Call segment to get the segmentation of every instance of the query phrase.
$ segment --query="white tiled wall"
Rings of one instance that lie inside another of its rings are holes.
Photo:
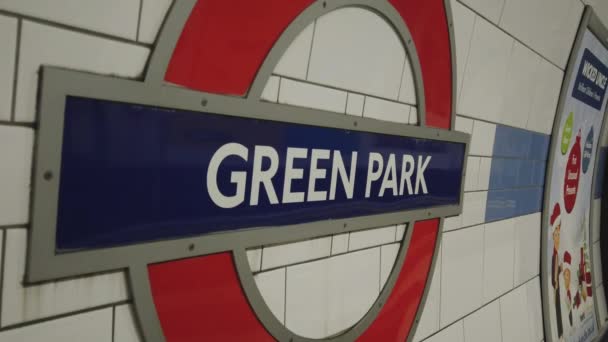
[[[487,0],[453,0],[452,5],[455,24],[458,86],[456,130],[472,134],[467,168],[463,215],[446,219],[443,234],[439,304],[432,300],[427,302],[416,340],[433,341],[543,341],[539,272],[540,258],[540,212],[491,223],[484,223],[484,218],[496,125],[501,124],[547,134],[551,132],[565,66],[582,11],[582,3],[578,0]],[[426,317],[427,308],[431,313],[438,304],[442,308],[432,318]],[[440,322],[437,326],[427,322]]]
[[[443,234],[442,246],[441,283],[440,326],[445,327],[481,306],[483,299],[483,265],[484,225],[460,230]]]
[[[286,326],[296,333],[309,337],[318,338],[332,335],[353,325],[369,310],[379,293],[379,279],[370,275],[380,274],[380,248],[377,247],[356,252],[289,267],[287,268]]]
[[[23,224],[28,221],[29,207],[30,183],[30,176],[32,160],[34,137],[34,133],[33,129],[24,127],[13,127],[0,125],[0,157],[2,161],[0,165],[0,204],[0,225],[6,225]]]
[[[466,63],[468,59],[470,49],[472,34],[476,19],[476,15],[471,11],[459,2],[452,0],[452,12],[454,23],[455,21],[454,28],[455,34],[454,36],[456,47],[457,79],[457,99],[460,98]],[[456,106],[458,113],[462,113],[462,105],[461,101],[457,101]]]
[[[485,302],[489,301],[502,295],[513,287],[513,278],[515,243],[514,224],[514,220],[504,220],[499,222],[486,223],[484,231],[483,278],[483,298]]]
[[[53,342],[76,341],[105,342],[112,341],[112,307],[100,310],[78,314],[44,322],[7,330],[0,332],[0,341],[21,342],[31,342],[38,341]]]
[[[537,81],[534,92],[534,96],[528,117],[528,121],[525,127],[526,129],[546,134],[551,134],[554,117],[557,109],[560,87],[550,86],[547,85],[561,84],[564,75],[563,71],[545,60],[541,58],[537,72],[536,81]]]
[[[125,275],[121,272],[110,273],[34,285],[23,285],[26,260],[31,183],[32,156],[35,140],[36,101],[40,65],[50,65],[125,77],[139,77],[146,65],[150,49],[146,44],[154,40],[171,0],[60,0],[51,2],[8,0],[0,2],[0,94],[0,239],[4,248],[0,248],[0,303],[0,341],[76,341],[131,342],[140,340],[129,304],[123,304],[130,300]]]
[[[496,128],[496,124],[475,120],[472,126],[472,134],[470,148],[469,152],[471,155],[486,156],[491,156],[493,151],[493,146],[495,135]]]
[[[478,118],[494,122],[498,122],[502,102],[505,92],[510,57],[513,49],[513,39],[498,28],[478,16],[473,30],[469,54],[464,73],[460,101],[461,114],[466,114]]]
[[[138,34],[138,41],[145,43],[154,43],[158,32],[171,5],[173,0],[141,0],[141,16]]]
[[[351,7],[326,14],[317,20],[316,27],[314,31],[314,42],[310,56],[310,68],[308,72],[308,79],[314,82],[395,100],[398,98],[402,72],[405,60],[405,51],[395,31],[378,15],[371,11],[355,7]]]
[[[464,320],[464,331],[465,341],[470,342],[499,341],[502,339],[501,332],[500,309],[498,301],[494,301],[468,316]]]
[[[494,24],[497,24],[501,16],[504,7],[507,0],[462,0],[462,4],[463,3],[475,9],[477,13],[485,18]]]
[[[72,26],[73,28],[84,29],[127,39],[132,40],[136,39],[140,2],[136,0],[108,0],[104,1],[90,0],[58,0],[51,2],[38,2],[31,0],[3,0],[0,4],[0,9],[17,14],[37,18],[64,25]]]
[[[508,341],[537,342],[542,340],[542,318],[540,314],[540,283],[536,277],[524,285],[517,288],[500,298],[500,311],[503,340]]]
[[[583,9],[583,2],[576,0],[538,0],[534,1],[522,0],[507,0],[505,5],[500,23],[500,27],[535,50],[554,64],[563,69],[565,68],[571,47]]]
[[[68,280],[24,287],[22,283],[25,272],[27,229],[9,229],[5,231],[6,247],[4,254],[4,273],[2,295],[1,326],[7,326],[75,311],[92,308],[116,302],[127,300],[126,280],[122,272],[98,275],[91,277]]]
[[[288,105],[312,108],[341,113],[344,113],[346,109],[346,102],[347,92],[303,82],[293,80],[286,78],[282,78],[280,82],[280,88],[278,100],[279,103]]]
[[[487,191],[477,191],[475,192],[466,192],[463,198],[462,221],[462,226],[470,226],[482,223],[484,221],[486,208],[487,196]]]
[[[286,298],[285,293],[285,287],[277,286],[277,284],[285,284],[286,278],[286,268],[282,268],[271,271],[259,273],[255,277],[255,281],[261,294],[271,311],[280,322],[285,323],[285,302]]]
[[[540,273],[539,267],[540,263],[540,258],[539,247],[541,243],[541,213],[534,214],[518,217],[514,219],[515,239],[514,262],[514,270],[513,285],[517,287]]]
[[[0,16],[0,41],[2,42],[3,46],[0,52],[0,120],[8,121],[11,117],[13,89],[14,70],[16,53],[18,23],[17,19],[5,16]]]
[[[119,305],[114,308],[114,323],[113,342],[138,342],[142,341],[142,340],[136,326],[134,314],[132,305],[125,304],[123,305]]]
[[[262,268],[264,270],[281,266],[297,263],[304,261],[326,257],[330,255],[332,237],[323,237],[320,238],[293,243],[273,246],[264,247],[263,251]]]
[[[535,94],[534,92],[537,78],[537,70],[541,57],[525,46],[514,40],[512,47],[503,96],[502,106],[499,111],[498,122],[507,125],[517,127],[526,127],[531,107]]]
[[[465,342],[464,337],[464,330],[462,321],[458,321],[433,335],[424,341],[435,342]]]
[[[16,92],[15,117],[17,121],[30,122],[35,120],[36,98],[40,65],[58,66],[99,73],[115,75],[125,77],[135,77],[140,76],[144,69],[150,49],[144,47],[93,36],[61,28],[57,28],[23,19],[21,33]]]
[[[374,229],[355,232],[350,234],[349,245],[349,249],[350,251],[386,244],[392,243],[395,239],[396,230],[396,226],[388,226],[390,227],[378,228]]]
[[[418,324],[415,336],[413,341],[419,341],[427,337],[433,333],[439,330],[440,326],[439,316],[440,317],[441,290],[442,250],[441,245],[440,248],[431,282],[430,287],[420,320]]]
[[[310,24],[295,38],[279,61],[275,68],[274,72],[279,75],[305,80],[307,76],[309,63],[309,59],[314,30],[315,28],[315,22]]]

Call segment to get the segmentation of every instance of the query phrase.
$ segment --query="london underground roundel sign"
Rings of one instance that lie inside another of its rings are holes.
[[[32,226],[26,281],[37,282],[122,269],[127,271],[139,328],[146,341],[309,341],[289,330],[270,312],[254,282],[245,251],[249,248],[407,222],[407,230],[389,280],[369,312],[351,328],[325,340],[402,341],[412,337],[424,300],[439,243],[442,219],[461,213],[463,180],[469,136],[449,129],[453,126],[454,75],[449,0],[355,0],[351,1],[269,0],[263,2],[234,0],[175,0],[152,53],[143,82],[44,66],[41,75],[38,140],[36,153]],[[348,6],[366,7],[385,18],[397,32],[410,57],[417,90],[419,126],[405,125],[259,101],[263,88],[287,46],[306,25],[325,13]]]

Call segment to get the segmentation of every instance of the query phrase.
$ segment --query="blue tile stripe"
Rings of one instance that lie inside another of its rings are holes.
[[[493,151],[493,156],[490,173],[490,182],[485,217],[485,222],[500,220],[533,213],[541,211],[547,157],[549,148],[550,136],[521,129],[501,125],[497,125]]]

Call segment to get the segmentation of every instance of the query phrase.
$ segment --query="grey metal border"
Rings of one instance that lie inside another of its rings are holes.
[[[545,276],[548,265],[547,251],[548,245],[548,238],[549,227],[547,223],[551,208],[551,203],[549,203],[550,189],[554,161],[553,152],[556,144],[560,144],[560,135],[559,131],[561,121],[558,117],[562,112],[564,108],[572,73],[576,67],[576,62],[584,35],[587,29],[597,36],[604,46],[607,48],[608,31],[595,14],[592,6],[586,5],[581,20],[574,42],[569,58],[568,65],[565,71],[559,98],[559,102],[556,111],[556,117],[553,124],[551,141],[549,149],[545,179],[545,185],[543,197],[543,209],[541,217],[541,263],[540,267],[541,273],[541,284],[542,304],[545,339],[548,342],[556,342],[552,340],[552,330],[549,309],[549,302],[552,300],[546,290],[548,284],[548,280]],[[590,250],[592,279],[594,279],[593,270],[593,253],[592,248],[593,243],[591,243]],[[593,296],[596,313],[596,319],[599,317],[597,310],[597,296]],[[591,205],[590,210],[590,218],[592,215],[592,211],[593,207]],[[597,151],[600,149],[596,149],[596,161],[597,159]],[[596,320],[596,330],[598,324]],[[594,241],[589,237],[592,242]]]
[[[596,229],[592,229],[593,225],[600,225],[600,220],[593,219],[600,216],[597,209],[601,210],[601,205],[599,209],[594,206],[594,196],[595,188],[598,177],[602,177],[605,175],[598,175],[597,163],[599,156],[599,152],[604,143],[608,138],[608,107],[604,112],[604,116],[601,130],[598,135],[598,141],[594,156],[595,163],[591,189],[591,199],[589,211],[589,251],[591,263],[590,269],[592,277],[592,287],[596,295],[593,296],[597,327],[599,332],[602,328],[606,326],[606,322],[601,322],[600,317],[598,301],[596,282],[595,265],[597,262],[601,266],[602,260],[595,260],[594,245],[595,238],[591,233]],[[591,6],[587,5],[587,9],[591,13],[589,19],[588,28],[598,39],[602,43],[607,50],[608,48],[608,29],[601,21]]]
[[[455,130],[456,110],[456,106],[458,94],[457,87],[458,82],[457,77],[457,63],[456,44],[455,37],[454,20],[451,2],[453,0],[444,0],[444,4],[449,35],[451,56],[452,84],[452,98],[451,111],[452,113],[450,127],[451,130]]]
[[[246,249],[263,245],[292,242],[309,238],[407,222],[407,231],[391,274],[374,306],[355,326],[335,336],[323,340],[352,340],[366,329],[377,315],[392,289],[405,258],[415,222],[439,217],[440,223],[433,259],[424,293],[418,308],[423,306],[427,295],[441,239],[443,218],[461,214],[466,164],[466,153],[461,178],[461,195],[459,204],[337,220],[330,220],[278,227],[257,227],[248,229],[132,245],[57,254],[55,248],[55,228],[63,130],[63,119],[66,96],[76,96],[176,109],[269,120],[454,142],[464,144],[467,155],[471,136],[463,133],[425,127],[425,101],[421,68],[412,38],[401,16],[387,1],[367,0],[339,0],[317,1],[299,15],[280,37],[262,65],[247,95],[243,98],[199,92],[164,84],[164,74],[179,36],[196,0],[180,0],[173,3],[149,62],[144,82],[104,76],[52,67],[43,67],[41,74],[38,119],[39,124],[33,173],[32,228],[29,236],[28,257],[25,280],[28,284],[113,270],[126,269],[132,291],[140,329],[146,341],[165,341],[162,332],[151,294],[147,268],[149,264],[222,252],[231,252],[243,288],[252,307],[271,334],[280,340],[311,340],[294,334],[275,318],[265,303],[257,288],[246,257]],[[352,6],[364,7],[379,14],[391,25],[400,38],[409,57],[415,83],[420,127],[303,108],[260,101],[260,95],[280,58],[300,31],[317,18],[336,9]],[[452,58],[452,93],[456,94],[455,85],[456,72],[452,22],[449,0],[444,0],[449,27]],[[452,106],[452,128],[454,123],[455,94]],[[414,336],[416,323],[411,329],[409,340]],[[420,308],[415,322],[420,319]]]
[[[593,296],[597,324],[599,328],[598,331],[601,331],[602,327],[606,327],[606,322],[601,322],[598,302],[599,298],[597,295],[597,288],[596,284],[603,284],[603,279],[597,280],[595,272],[597,262],[599,266],[602,270],[602,263],[601,254],[599,260],[595,260],[594,247],[596,237],[592,233],[595,231],[594,226],[600,226],[597,230],[601,233],[601,204],[602,198],[600,198],[600,204],[599,208],[595,206],[595,187],[599,177],[605,176],[598,174],[599,171],[597,163],[599,159],[600,151],[606,144],[608,140],[608,107],[605,111],[601,130],[598,135],[598,141],[594,155],[595,164],[591,187],[591,199],[589,211],[589,251],[591,263],[591,274],[593,291],[596,295]],[[608,38],[608,32],[605,32],[604,41]],[[599,243],[599,235],[597,239]]]

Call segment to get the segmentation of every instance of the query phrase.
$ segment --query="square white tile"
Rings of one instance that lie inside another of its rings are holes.
[[[442,249],[441,292],[441,303],[440,326],[445,327],[469,313],[482,305],[483,283],[483,226],[477,226],[443,234]]]

